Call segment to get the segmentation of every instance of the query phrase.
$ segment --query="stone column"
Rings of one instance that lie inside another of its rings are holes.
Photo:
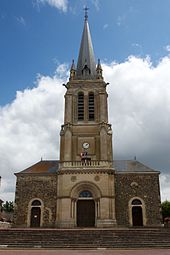
[[[72,95],[70,94],[66,94],[65,97],[65,118],[64,123],[72,123]]]
[[[72,159],[72,133],[70,129],[70,127],[66,127],[66,129],[64,137],[64,149],[62,153],[63,153],[64,157],[64,161],[71,161]]]
[[[101,93],[99,94],[100,106],[100,122],[106,122],[107,124],[108,120],[108,116],[107,103],[107,93],[105,92],[106,93]]]
[[[100,134],[100,160],[108,160],[107,153],[108,155],[107,150],[108,152],[107,136],[107,132],[105,128],[106,127],[101,127]]]

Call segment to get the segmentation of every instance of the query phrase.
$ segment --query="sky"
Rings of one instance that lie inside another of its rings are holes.
[[[35,163],[41,159],[59,159],[59,136],[60,128],[63,122],[64,98],[65,89],[62,84],[68,82],[69,68],[73,59],[77,61],[84,20],[83,8],[87,5],[89,9],[89,23],[96,60],[100,57],[105,81],[110,83],[108,87],[109,101],[109,121],[112,125],[113,133],[113,149],[114,159],[132,159],[136,157],[139,161],[156,170],[160,170],[161,196],[162,201],[170,198],[170,60],[170,0],[75,0],[0,0],[0,86],[1,90],[0,97],[0,174],[2,178],[0,192],[0,198],[5,201],[14,199],[15,185],[16,180],[14,174]]]

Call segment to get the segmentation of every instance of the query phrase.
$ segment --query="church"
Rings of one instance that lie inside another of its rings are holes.
[[[73,61],[70,70],[70,76],[69,81],[65,84],[66,92],[64,96],[65,102],[64,121],[60,133],[60,160],[42,160],[22,171],[15,174],[17,179],[16,182],[14,226],[28,228],[32,227],[65,228],[107,228],[130,227],[156,227],[161,226],[160,196],[159,177],[160,172],[152,169],[141,163],[136,160],[113,160],[112,135],[112,128],[108,118],[108,101],[107,87],[108,83],[105,82],[100,61],[96,64],[88,21],[87,7],[85,13],[84,25],[77,64]]]

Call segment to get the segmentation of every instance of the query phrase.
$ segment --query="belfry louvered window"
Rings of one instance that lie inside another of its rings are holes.
[[[89,92],[88,103],[88,109],[89,117],[89,121],[93,121],[95,119],[95,115],[94,100],[94,94],[92,91],[90,94]]]
[[[79,121],[84,120],[84,94],[85,93],[81,92],[79,93],[78,94],[78,119]]]

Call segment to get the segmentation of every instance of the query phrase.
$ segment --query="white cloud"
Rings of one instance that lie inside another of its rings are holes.
[[[127,17],[124,13],[123,15],[118,16],[117,21],[117,25],[120,26],[125,23],[125,21]]]
[[[25,19],[21,16],[19,17],[15,17],[18,22],[19,23],[23,25],[24,27],[26,24],[26,23]]]
[[[113,150],[115,159],[133,159],[135,155],[138,160],[153,168],[161,171],[161,183],[162,199],[170,199],[170,160],[169,156],[170,146],[170,137],[169,133],[170,119],[170,58],[166,57],[161,60],[157,66],[153,66],[149,58],[143,59],[131,56],[127,61],[119,64],[117,63],[103,64],[104,76],[106,81],[111,82],[108,87],[109,99],[109,108],[110,122],[113,128]],[[60,127],[63,122],[63,110],[65,89],[62,85],[66,80],[68,70],[66,65],[59,65],[53,77],[45,76],[39,76],[36,87],[32,89],[27,89],[22,92],[18,92],[15,100],[10,104],[0,108],[0,167],[2,179],[1,197],[5,200],[11,199],[15,186],[15,182],[13,173],[20,171],[43,158],[44,159],[59,159],[59,137]]]
[[[104,24],[103,28],[104,30],[108,28],[108,24]]]
[[[130,6],[122,13],[117,17],[117,25],[120,26],[125,26],[123,27],[127,28],[127,21],[129,17],[133,17],[136,12],[138,12],[137,9],[136,9],[132,6],[128,5]]]
[[[170,120],[170,75],[169,71],[170,65],[170,59],[166,58],[162,59],[158,66],[154,67],[148,59],[143,59],[134,57],[130,57],[126,62],[119,64],[103,65],[106,79],[112,81],[109,87],[109,96],[114,103],[110,103],[110,109],[111,121],[117,130],[116,134],[117,145],[115,149],[120,154],[124,155],[129,152],[129,146],[131,152],[134,151],[132,156],[138,153],[142,156],[155,153],[155,146],[158,146],[156,150],[158,153],[159,149],[162,156],[163,148],[170,149],[170,137],[168,137]]]
[[[169,200],[170,202],[170,174],[162,174],[160,177],[160,184],[162,196],[162,201]]]
[[[61,75],[65,65],[63,65],[56,70],[58,76],[54,75],[54,77],[44,76],[40,76],[37,80],[37,87],[30,89],[26,89],[22,92],[18,91],[15,100],[9,105],[0,108],[0,153],[0,174],[2,177],[2,199],[8,200],[12,195],[10,192],[12,185],[12,190],[14,190],[15,181],[13,173],[19,171],[40,160],[41,156],[44,159],[55,159],[59,157],[59,134],[60,126],[63,121],[63,100],[65,88],[62,85],[66,80],[59,78],[59,69],[61,69]]]
[[[36,4],[39,6],[39,4],[48,4],[52,7],[54,7],[58,9],[64,11],[62,12],[66,12],[68,7],[68,1],[66,0],[37,0]]]
[[[136,43],[132,43],[132,47],[141,48],[143,47],[139,44],[137,43]]]
[[[100,8],[100,4],[99,0],[91,0],[93,5],[94,5],[97,11],[99,11]]]
[[[170,45],[166,45],[168,46],[165,46],[165,50],[168,52],[170,52]]]
[[[115,158],[126,159],[133,159],[136,155],[138,160],[153,168],[157,169],[168,176],[170,176],[170,159],[169,155],[170,147],[170,136],[169,134],[170,118],[170,58],[166,57],[162,59],[158,65],[154,67],[148,58],[144,59],[138,58],[132,56],[128,60],[121,64],[111,63],[110,65],[106,64],[103,65],[105,79],[111,83],[108,88],[109,96],[110,121],[113,125],[113,134],[114,154]],[[162,184],[162,199],[166,198],[170,199],[170,181],[169,183],[169,187],[164,185],[165,181]]]

